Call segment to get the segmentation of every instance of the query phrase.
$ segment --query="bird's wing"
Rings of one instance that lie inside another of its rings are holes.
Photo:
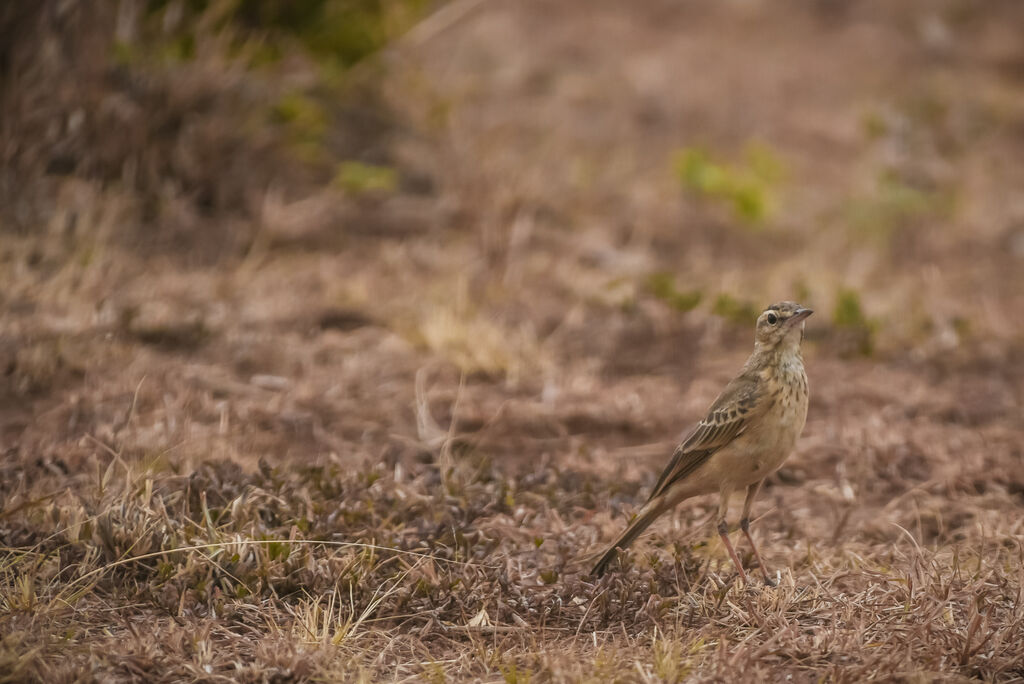
[[[712,405],[706,417],[698,423],[685,439],[676,449],[671,460],[661,475],[649,499],[653,499],[666,491],[672,484],[685,478],[710,458],[710,456],[742,434],[754,419],[764,411],[766,404],[763,400],[762,386],[756,373],[748,372],[736,377],[725,389]]]

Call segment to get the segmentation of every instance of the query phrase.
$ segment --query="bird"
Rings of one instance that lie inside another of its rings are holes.
[[[739,525],[750,544],[766,583],[774,586],[749,530],[751,508],[765,478],[780,468],[794,447],[805,423],[809,399],[809,388],[801,351],[806,318],[814,312],[790,300],[767,306],[756,320],[754,350],[739,373],[732,379],[710,407],[706,415],[677,447],[646,502],[624,531],[599,559],[591,572],[592,576],[601,577],[619,553],[633,543],[642,532],[664,513],[690,497],[715,493],[719,494],[716,529],[743,582],[747,583],[747,577],[728,537],[727,515],[730,496],[737,490],[746,489],[746,496]]]

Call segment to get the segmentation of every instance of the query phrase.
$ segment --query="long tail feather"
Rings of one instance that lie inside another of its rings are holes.
[[[660,515],[664,510],[660,501],[651,501],[637,516],[602,556],[591,571],[591,575],[599,577],[603,575],[612,561],[617,557],[619,550],[628,548]]]

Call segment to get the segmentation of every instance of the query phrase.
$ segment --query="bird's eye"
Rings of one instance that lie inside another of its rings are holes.
[[[775,325],[778,321],[778,316],[773,313],[769,313],[766,318],[767,322],[771,325]]]

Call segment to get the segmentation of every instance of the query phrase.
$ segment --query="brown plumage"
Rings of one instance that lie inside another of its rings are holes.
[[[627,528],[602,556],[591,573],[598,576],[604,574],[620,549],[626,548],[663,513],[684,500],[702,494],[719,493],[717,529],[742,579],[746,576],[727,535],[726,517],[730,495],[737,489],[746,488],[746,496],[740,526],[751,545],[766,582],[771,581],[749,532],[750,509],[765,477],[779,468],[788,456],[804,426],[808,402],[808,386],[800,349],[805,319],[813,312],[792,302],[783,302],[769,307],[759,316],[756,327],[754,351],[739,374],[727,386],[711,406],[705,418],[697,424],[675,451],[644,506]]]

